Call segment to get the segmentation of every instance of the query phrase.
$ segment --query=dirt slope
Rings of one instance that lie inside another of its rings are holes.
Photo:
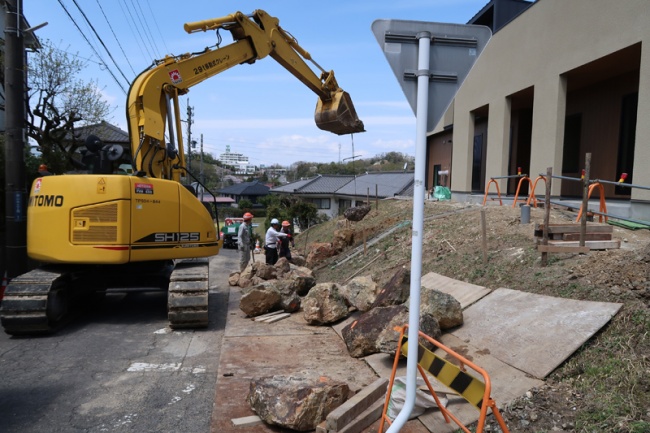
[[[531,224],[520,225],[520,210],[505,206],[486,206],[488,264],[483,263],[480,206],[447,202],[426,202],[425,207],[425,227],[423,241],[423,275],[432,271],[449,277],[494,289],[503,287],[564,298],[623,303],[623,307],[608,325],[547,378],[546,383],[505,408],[504,415],[512,432],[574,431],[579,432],[650,432],[650,230],[633,231],[615,227],[613,238],[621,240],[621,248],[584,254],[550,253],[547,267],[543,267],[534,240],[534,225],[544,220],[544,209],[531,208]],[[346,282],[355,275],[371,275],[381,286],[402,266],[410,267],[412,202],[407,200],[385,200],[373,205],[371,211],[362,221],[349,224],[341,217],[310,229],[297,237],[295,246],[302,254],[314,242],[332,242],[334,230],[346,227],[354,229],[354,245],[315,266],[318,281]],[[571,223],[577,214],[559,209],[551,209],[551,223]],[[383,238],[376,240],[384,232]]]

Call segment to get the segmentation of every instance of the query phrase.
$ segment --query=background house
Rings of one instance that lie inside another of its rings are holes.
[[[250,201],[254,204],[259,204],[259,199],[269,194],[270,188],[266,185],[259,181],[253,181],[251,182],[244,182],[227,187],[216,191],[219,194],[224,197],[231,197],[237,204],[242,199],[246,199]]]
[[[351,175],[318,175],[311,178],[300,180],[281,186],[271,189],[271,193],[292,195],[298,197],[307,202],[314,204],[320,213],[326,215],[331,218],[341,214],[350,205],[343,202],[343,208],[335,196],[335,192],[355,178]]]
[[[427,140],[427,186],[432,186],[439,180],[436,171],[449,171],[449,185],[455,197],[475,201],[481,201],[490,177],[514,175],[519,168],[533,179],[551,167],[554,175],[578,178],[585,167],[585,154],[591,153],[591,179],[600,179],[617,183],[622,173],[627,173],[626,183],[650,187],[650,172],[645,167],[650,159],[650,123],[636,120],[647,118],[650,113],[650,13],[648,0],[629,0],[622,4],[605,0],[539,0],[516,13],[512,19],[497,30],[462,85],[449,109]],[[604,185],[609,208],[612,201],[619,204],[615,214],[650,221],[650,190]],[[581,196],[581,183],[554,179],[551,194],[556,199],[575,199]],[[488,15],[512,0],[492,0],[470,22],[491,24],[495,18]],[[499,180],[500,191],[515,194],[516,180]]]
[[[271,193],[293,195],[316,205],[318,212],[332,218],[342,215],[347,208],[358,206],[370,200],[387,198],[397,196],[413,196],[414,172],[377,172],[354,176],[332,175],[319,175],[312,178],[297,181],[271,189]]]

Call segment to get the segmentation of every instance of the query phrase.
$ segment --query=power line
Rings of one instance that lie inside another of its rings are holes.
[[[122,4],[124,0],[120,0],[119,5],[125,20],[127,23],[131,32],[132,37],[133,36],[132,40],[135,41],[136,44],[143,58],[147,57],[151,58],[151,56],[146,56],[144,50],[143,52],[142,46],[140,43],[140,39],[136,37],[136,35],[132,24],[132,20],[129,20],[125,8],[126,6]],[[129,14],[130,16],[130,10],[129,12],[128,10]]]
[[[79,5],[76,0],[72,0],[75,5],[84,18],[103,47],[109,56],[113,63],[125,80],[128,85],[130,81],[123,72],[113,57],[110,51],[103,41],[86,15]]]
[[[77,23],[71,15],[61,0],[58,0],[59,3],[73,23],[78,30],[91,48],[95,54],[102,62],[106,66],[107,70],[112,77],[124,93],[125,94],[127,93],[122,84],[113,73],[101,56],[94,47],[80,28]]]
[[[158,25],[158,20],[154,19],[155,27],[156,25],[157,30],[166,52],[165,54],[172,54],[166,45],[165,40],[160,29]],[[155,16],[149,0],[147,0],[147,4],[151,13],[151,17]]]
[[[145,27],[142,21],[142,17],[139,15],[136,7],[133,1],[134,0],[130,0],[132,6],[136,16],[141,26],[146,37],[146,41],[149,43],[152,50],[154,54],[154,58],[158,57],[157,52],[151,40],[151,39],[145,30]]]
[[[143,11],[141,6],[141,2],[136,2],[136,3],[141,15],[147,32],[153,43],[153,48],[154,46],[155,51],[159,58],[163,56],[160,55],[160,51],[156,43],[156,39],[153,35],[149,26],[148,20],[146,19]]]
[[[133,67],[130,62],[128,57],[125,52],[111,25],[109,20],[104,11],[99,0],[96,0],[101,12],[105,19],[115,39],[131,70],[134,75],[136,75],[136,73]]]
[[[147,57],[153,60],[157,56],[154,54],[152,55],[149,49],[149,48],[145,42],[145,40],[140,32],[139,28],[133,17],[133,15],[127,4],[125,0],[119,0],[124,3],[124,7],[126,8],[129,17],[133,23],[133,27],[134,27],[138,35],[138,39],[137,37],[136,40],[141,41],[143,46],[147,53]]]

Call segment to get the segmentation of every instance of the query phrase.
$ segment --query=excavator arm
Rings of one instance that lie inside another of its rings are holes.
[[[131,86],[128,97],[127,112],[131,142],[131,153],[134,170],[143,172],[150,176],[179,181],[183,173],[184,157],[178,97],[188,92],[189,88],[236,65],[254,62],[267,56],[272,57],[318,96],[315,117],[316,124],[321,129],[340,135],[364,131],[363,123],[359,119],[348,94],[339,87],[332,71],[326,71],[313,61],[309,53],[299,46],[296,40],[279,26],[279,20],[259,9],[248,15],[239,12],[220,18],[185,24],[184,28],[189,33],[223,29],[231,32],[234,42],[225,46],[175,57],[168,56],[138,76]],[[310,61],[322,72],[318,76],[305,61]]]

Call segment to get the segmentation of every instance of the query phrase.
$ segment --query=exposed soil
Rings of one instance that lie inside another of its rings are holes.
[[[594,301],[623,303],[623,307],[605,327],[545,379],[545,384],[504,407],[503,414],[512,433],[559,431],[586,432],[650,432],[650,229],[632,230],[614,227],[613,239],[621,240],[619,249],[592,251],[586,254],[568,253],[549,253],[547,266],[541,265],[541,254],[537,251],[534,237],[535,225],[544,222],[544,208],[531,208],[531,224],[520,224],[520,208],[490,205],[486,207],[450,202],[425,202],[425,224],[422,260],[423,275],[432,271],[449,277],[494,289],[502,287],[551,296]],[[297,237],[296,248],[302,253],[313,242],[332,242],[334,230],[348,227],[354,230],[354,245],[315,266],[318,281],[346,282],[355,275],[371,275],[381,286],[402,266],[410,266],[412,200],[388,200],[372,204],[372,209],[361,222],[349,223],[342,217],[311,228]],[[550,211],[550,223],[573,223],[577,213],[555,208]],[[486,209],[487,265],[482,250],[481,209]],[[490,423],[486,431],[500,431],[495,423]],[[380,240],[375,240],[390,229],[395,229]]]

